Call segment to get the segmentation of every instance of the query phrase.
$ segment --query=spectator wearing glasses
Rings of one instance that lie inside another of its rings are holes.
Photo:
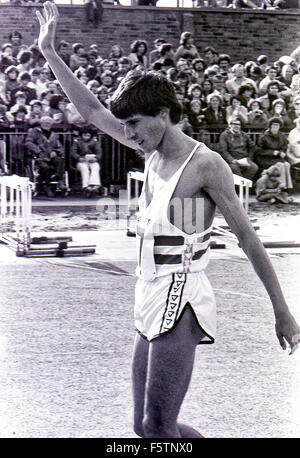
[[[218,149],[221,155],[229,165],[233,173],[252,180],[255,176],[258,170],[258,166],[254,161],[254,155],[256,151],[255,145],[251,139],[250,136],[241,130],[241,123],[240,119],[232,119],[229,123],[227,128],[220,136]]]

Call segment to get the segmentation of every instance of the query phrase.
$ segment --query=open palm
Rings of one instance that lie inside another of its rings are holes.
[[[54,48],[56,24],[59,18],[59,14],[56,6],[53,2],[47,1],[43,6],[43,10],[41,14],[39,10],[36,12],[40,25],[40,31],[38,43],[42,52],[48,48]]]

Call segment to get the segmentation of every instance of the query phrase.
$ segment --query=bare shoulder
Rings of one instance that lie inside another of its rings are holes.
[[[194,157],[193,165],[197,171],[197,175],[201,177],[201,185],[204,187],[219,186],[221,185],[220,180],[223,182],[226,181],[231,185],[233,181],[231,169],[221,156],[220,154],[212,150],[202,143],[197,150]]]

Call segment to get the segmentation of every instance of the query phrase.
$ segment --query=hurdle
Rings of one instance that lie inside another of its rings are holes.
[[[27,177],[20,177],[16,175],[10,176],[0,176],[0,196],[1,200],[0,207],[0,240],[14,250],[17,256],[34,257],[49,257],[84,256],[95,253],[96,249],[96,245],[83,245],[69,244],[74,240],[69,236],[58,236],[48,237],[46,236],[32,237],[31,227],[32,207],[32,196],[34,185]]]
[[[20,177],[16,175],[10,176],[0,176],[0,195],[1,201],[0,224],[0,239],[11,247],[15,249],[18,254],[21,254],[29,248],[31,239],[31,219],[32,191],[33,185],[27,177]]]

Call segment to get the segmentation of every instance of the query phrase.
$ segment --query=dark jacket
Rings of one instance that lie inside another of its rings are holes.
[[[254,155],[256,148],[254,143],[249,136],[245,132],[241,131],[237,134],[233,133],[229,127],[223,132],[220,134],[219,144],[218,151],[229,165],[233,160],[238,160],[246,157],[253,160]]]
[[[288,144],[287,136],[280,132],[274,136],[268,128],[258,141],[258,150],[256,158],[256,161],[262,169],[268,168],[277,162],[283,162],[287,159],[282,158],[278,155],[274,156],[274,150],[280,151],[286,153]]]

